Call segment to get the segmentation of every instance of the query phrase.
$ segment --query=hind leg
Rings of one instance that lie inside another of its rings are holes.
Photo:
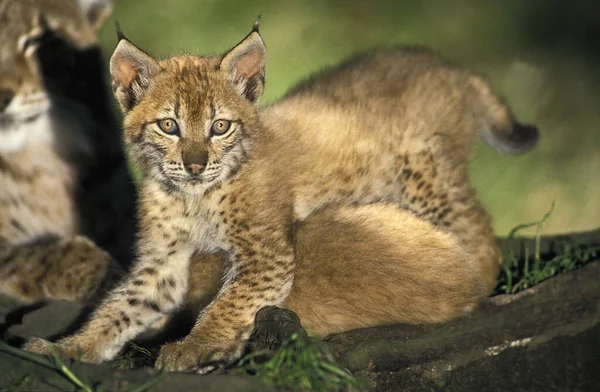
[[[469,256],[455,236],[444,232],[425,220],[417,218],[414,214],[390,204],[373,204],[375,205],[330,207],[315,213],[300,225],[296,234],[296,249],[297,265],[293,287],[285,306],[298,314],[303,325],[310,334],[322,335],[371,326],[396,323],[420,324],[445,321],[457,317],[474,308],[486,292],[483,286],[484,274],[479,263]]]
[[[295,235],[295,254],[297,263],[292,291],[283,306],[297,313],[303,325],[310,334],[321,336],[353,329],[393,323],[410,323],[414,324],[440,322],[455,318],[473,309],[486,293],[484,285],[485,272],[477,261],[470,257],[456,237],[439,229],[410,212],[388,203],[359,206],[332,206],[314,213],[298,226]],[[190,288],[187,299],[189,305],[196,304],[194,311],[199,312],[207,300],[220,286],[220,277],[224,262],[216,255],[202,263],[192,263],[190,267]],[[200,283],[198,289],[194,288],[194,279]]]
[[[459,238],[469,257],[479,264],[483,270],[483,281],[485,284],[486,294],[490,295],[494,290],[502,261],[502,253],[493,232],[491,225],[491,219],[489,215],[478,200],[473,198],[467,202],[463,203],[460,201],[454,203],[453,208],[445,218],[445,221],[450,222],[450,225],[445,227],[445,229]]]
[[[490,294],[494,288],[502,259],[500,250],[492,229],[491,218],[479,201],[471,184],[468,172],[468,162],[464,157],[453,154],[453,141],[444,135],[437,135],[427,141],[427,149],[410,155],[405,158],[399,174],[402,195],[400,205],[428,221],[441,230],[455,235],[461,242],[469,258],[483,270],[486,293]]]

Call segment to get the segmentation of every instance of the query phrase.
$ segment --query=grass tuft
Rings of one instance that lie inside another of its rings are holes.
[[[53,357],[53,362],[56,369],[58,369],[61,374],[77,387],[79,391],[86,392],[93,392],[93,388],[86,383],[85,383],[70,370],[66,365],[62,359],[54,349],[51,345],[50,347],[52,352]]]
[[[348,370],[338,367],[332,355],[320,340],[305,337],[295,333],[289,338],[282,345],[275,353],[265,350],[252,352],[240,359],[230,373],[235,374],[253,375],[267,385],[283,390],[300,391],[304,390],[317,391],[347,391],[366,390],[366,385],[354,378]]]
[[[129,349],[122,355],[113,360],[111,366],[117,369],[124,370],[130,370],[139,367],[143,366],[147,366],[152,367],[155,360],[154,356],[148,349],[144,348],[133,342],[129,342]]]
[[[91,386],[74,373],[64,362],[60,356],[52,349],[53,354],[51,359],[40,356],[11,346],[4,342],[0,341],[0,351],[13,355],[19,358],[56,371],[60,374],[75,386],[79,392],[100,392],[102,389],[101,385]],[[161,372],[146,381],[138,386],[127,392],[142,392],[146,390],[157,383],[165,374]],[[29,376],[26,375],[18,384],[7,389],[1,389],[0,392],[11,391],[15,391],[29,381]]]
[[[554,201],[549,211],[539,221],[516,226],[510,232],[506,239],[513,239],[521,229],[536,227],[535,246],[533,252],[533,266],[530,262],[530,250],[525,243],[524,258],[520,259],[512,249],[504,255],[504,261],[494,294],[509,294],[516,293],[531,287],[558,274],[572,271],[593,260],[600,256],[600,245],[593,245],[574,240],[565,240],[560,242],[555,253],[542,256],[540,249],[542,231],[545,224],[552,214],[555,205]]]

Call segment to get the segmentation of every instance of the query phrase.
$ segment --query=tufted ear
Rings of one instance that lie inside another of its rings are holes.
[[[159,62],[137,47],[126,38],[121,31],[117,22],[117,34],[119,41],[117,46],[110,60],[110,71],[112,79],[113,92],[124,114],[130,111],[142,98],[148,87],[153,76],[159,72],[160,68]]]
[[[115,0],[77,0],[77,3],[85,16],[92,27],[96,32],[101,28],[112,13],[113,8]]]
[[[220,65],[220,69],[228,73],[233,84],[241,96],[247,99],[254,104],[257,104],[259,99],[263,92],[265,83],[266,46],[259,33],[260,15],[250,33],[238,44],[223,55]]]

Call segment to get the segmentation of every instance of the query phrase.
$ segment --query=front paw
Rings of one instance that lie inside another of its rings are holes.
[[[242,354],[245,344],[238,342],[217,342],[205,341],[192,337],[188,337],[183,340],[163,346],[154,367],[162,370],[171,371],[188,372],[207,373],[237,360]]]
[[[93,363],[100,363],[101,361],[100,356],[84,344],[80,345],[78,344],[72,339],[67,338],[55,343],[39,338],[30,338],[23,347],[24,350],[35,353],[47,356],[52,356],[57,355],[62,357],[81,360],[82,362]]]

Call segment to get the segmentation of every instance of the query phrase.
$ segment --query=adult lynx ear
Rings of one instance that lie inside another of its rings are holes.
[[[123,34],[117,22],[116,24],[118,40],[118,44],[110,60],[110,71],[112,79],[113,92],[123,112],[126,113],[132,109],[142,98],[149,85],[152,77],[160,71],[160,66],[157,60],[156,60],[130,42]]]
[[[100,29],[112,13],[113,8],[115,0],[77,0],[77,3],[85,16],[92,27],[96,32]]]
[[[235,87],[241,96],[247,99],[254,104],[257,104],[259,99],[263,92],[265,80],[266,47],[259,33],[260,15],[250,33],[238,44],[224,55],[220,64],[220,69],[228,73]]]

